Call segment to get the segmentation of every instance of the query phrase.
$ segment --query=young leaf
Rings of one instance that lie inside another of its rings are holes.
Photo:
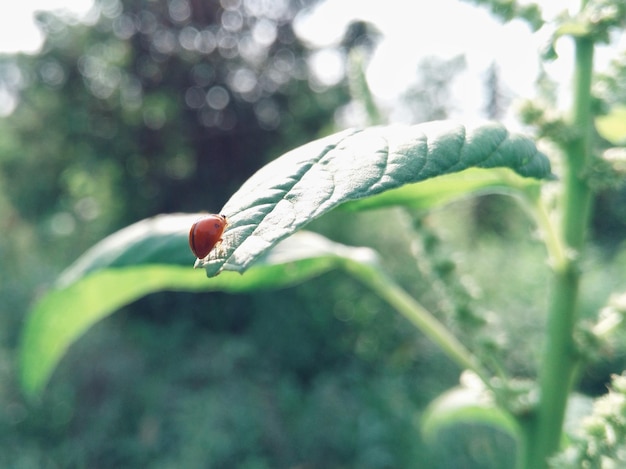
[[[615,145],[624,145],[626,142],[626,106],[618,105],[611,109],[611,110],[608,114],[599,116],[595,118],[595,125],[598,132],[601,136],[610,142]]]
[[[24,391],[32,396],[40,392],[55,367],[70,345],[95,323],[138,298],[157,291],[214,291],[239,292],[290,286],[339,267],[348,261],[362,265],[377,264],[376,253],[368,248],[354,248],[334,243],[319,235],[302,231],[278,244],[243,275],[229,271],[209,280],[187,264],[183,266],[173,262],[166,264],[166,257],[181,258],[183,249],[188,254],[186,236],[187,225],[179,221],[190,219],[188,215],[163,216],[137,223],[111,236],[92,249],[67,271],[63,284],[47,293],[36,305],[27,319],[21,342],[21,380]],[[162,227],[157,233],[151,231],[149,236],[154,245],[145,253],[146,246],[138,236],[149,225]],[[180,234],[173,228],[177,225],[181,226]]]
[[[273,161],[253,175],[227,203],[221,212],[227,216],[229,225],[223,236],[224,240],[221,255],[206,258],[199,264],[206,268],[208,277],[215,275],[223,269],[244,272],[266,250],[319,216],[344,203],[369,197],[409,184],[448,174],[459,172],[471,167],[484,168],[507,167],[524,177],[545,178],[550,176],[550,166],[548,158],[538,151],[532,141],[526,138],[510,134],[499,124],[487,124],[472,128],[446,121],[410,126],[373,127],[362,131],[348,130],[313,142],[298,148]]]
[[[445,428],[454,426],[460,423],[478,423],[488,425],[499,429],[509,434],[516,439],[520,437],[520,429],[514,418],[500,407],[496,406],[487,391],[483,389],[477,389],[460,386],[446,391],[431,403],[424,414],[421,423],[421,429],[424,436],[427,440],[432,440]]]

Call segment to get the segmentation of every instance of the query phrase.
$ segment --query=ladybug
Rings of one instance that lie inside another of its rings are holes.
[[[189,233],[189,244],[192,251],[195,256],[200,259],[204,259],[212,250],[217,245],[222,241],[221,236],[227,224],[227,218],[223,215],[211,214],[195,222],[192,226]]]

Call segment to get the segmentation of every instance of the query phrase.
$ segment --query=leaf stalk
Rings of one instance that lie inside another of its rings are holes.
[[[579,260],[584,247],[589,220],[592,194],[584,175],[591,156],[591,134],[592,124],[591,101],[591,87],[594,45],[591,37],[575,37],[576,56],[573,112],[570,120],[575,134],[569,143],[565,145],[565,172],[560,203],[562,216],[559,236],[554,236],[551,241],[555,245],[550,248],[552,255],[557,254],[558,261],[553,266],[552,288],[546,330],[546,336],[539,375],[540,400],[533,424],[526,426],[528,443],[525,447],[527,452],[523,457],[525,468],[541,469],[548,467],[548,458],[557,452],[561,441],[563,424],[568,396],[574,384],[577,368],[581,359],[574,342],[574,330],[578,314],[580,278]],[[558,247],[557,241],[565,245]]]
[[[357,264],[346,260],[344,267],[346,271],[363,283],[394,308],[420,330],[432,341],[453,361],[461,368],[473,371],[485,384],[489,389],[496,392],[491,383],[490,375],[478,358],[467,349],[448,328],[441,323],[435,316],[397,284],[394,280],[381,269],[373,267],[366,268],[363,264]]]

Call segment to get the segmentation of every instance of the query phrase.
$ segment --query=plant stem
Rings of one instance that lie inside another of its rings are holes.
[[[540,401],[533,424],[527,426],[528,452],[524,457],[527,468],[538,469],[547,467],[547,459],[559,449],[567,400],[574,383],[575,371],[580,359],[577,353],[573,337],[577,317],[579,285],[580,281],[579,261],[585,242],[591,203],[591,193],[584,176],[591,154],[590,147],[592,122],[591,107],[591,86],[594,44],[592,38],[578,36],[575,40],[576,54],[576,63],[573,113],[571,119],[575,134],[572,140],[565,149],[566,155],[562,200],[561,239],[564,244],[563,251],[566,255],[554,266],[550,307],[547,322],[546,338],[539,375]]]
[[[372,268],[367,268],[362,264],[353,264],[349,262],[344,266],[348,272],[370,288],[418,328],[458,365],[463,369],[471,370],[484,382],[486,386],[493,390],[490,381],[490,376],[481,363],[448,329],[423,306],[412,297],[380,269]]]

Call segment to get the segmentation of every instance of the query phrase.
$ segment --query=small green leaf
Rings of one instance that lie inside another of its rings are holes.
[[[592,29],[590,24],[580,19],[573,18],[567,21],[562,22],[557,29],[555,36],[560,37],[564,36],[581,37],[587,36],[591,33]]]
[[[550,164],[546,156],[539,152],[532,141],[523,137],[509,134],[505,128],[497,124],[488,124],[473,128],[445,121],[410,126],[375,127],[360,131],[349,130],[318,140],[296,149],[271,162],[250,178],[230,199],[221,212],[228,217],[229,226],[225,232],[222,254],[205,259],[201,264],[207,271],[208,276],[217,275],[222,269],[244,272],[264,252],[314,219],[344,203],[374,196],[390,190],[439,176],[459,172],[472,167],[483,168],[507,167],[524,177],[545,178],[550,176]]]
[[[343,265],[346,260],[362,264],[377,264],[376,254],[370,248],[355,248],[334,243],[319,235],[303,231],[285,240],[266,253],[244,276],[234,272],[225,272],[220,276],[207,280],[206,276],[187,265],[165,264],[167,256],[183,259],[182,250],[189,251],[185,236],[175,235],[178,231],[185,233],[189,225],[175,226],[197,217],[186,215],[171,215],[143,221],[129,227],[104,240],[81,258],[63,276],[64,282],[49,292],[37,303],[26,321],[21,344],[21,380],[24,391],[31,396],[39,394],[54,368],[72,343],[94,324],[130,302],[155,291],[216,291],[239,292],[290,286]],[[147,246],[140,239],[142,232],[156,245]],[[148,225],[159,229],[145,231]]]
[[[424,414],[421,423],[422,433],[426,439],[434,440],[439,432],[443,431],[447,427],[465,423],[476,423],[488,425],[499,429],[509,434],[517,440],[520,435],[520,429],[516,421],[511,415],[495,405],[491,396],[485,389],[471,388],[460,386],[447,391],[431,402]]]
[[[607,114],[596,117],[595,122],[596,128],[599,134],[614,145],[622,145],[626,143],[626,106],[616,106]]]

